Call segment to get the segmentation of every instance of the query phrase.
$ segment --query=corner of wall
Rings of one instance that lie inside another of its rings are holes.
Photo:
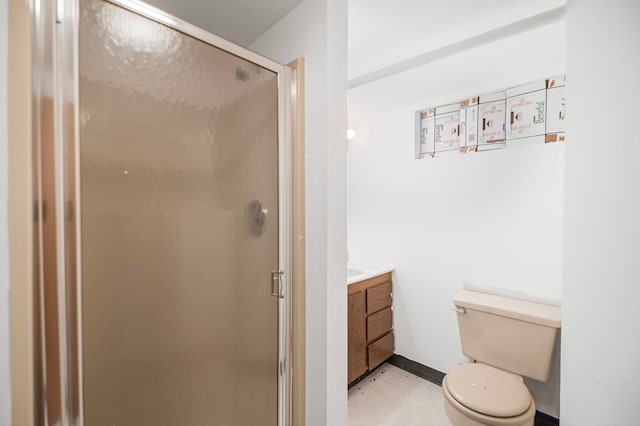
[[[345,0],[304,0],[295,9],[255,40],[248,48],[284,63],[302,56],[305,60],[305,153],[306,289],[307,338],[306,347],[306,426],[326,425],[343,426],[347,421],[346,364],[346,153],[345,147],[346,113],[346,41],[347,9]]]
[[[640,205],[635,194],[640,193],[640,169],[637,162],[640,150],[634,125],[640,112],[639,96],[640,53],[636,45],[640,35],[637,19],[640,14],[640,3],[623,0],[600,2],[569,0],[567,10],[567,131],[564,220],[561,400],[562,423],[567,425],[636,424],[640,415],[640,370],[637,365],[640,354],[636,317],[637,301],[640,296],[637,255],[640,251]],[[615,147],[608,146],[607,141],[615,141]],[[608,84],[596,84],[606,79]],[[592,52],[598,52],[596,61]]]

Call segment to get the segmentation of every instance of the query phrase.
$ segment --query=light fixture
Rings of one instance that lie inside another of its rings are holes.
[[[356,133],[354,129],[349,128],[348,130],[347,128],[346,134],[347,140],[353,140],[355,137]]]

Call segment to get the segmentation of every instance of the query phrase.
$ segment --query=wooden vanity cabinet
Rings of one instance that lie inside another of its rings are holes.
[[[366,309],[366,301],[365,292],[359,292],[348,296],[348,379],[349,383],[367,371],[367,345],[366,332],[367,326]]]
[[[392,315],[392,289],[391,272],[348,285],[348,383],[352,382],[366,372],[372,370],[389,358],[393,354],[394,346]]]

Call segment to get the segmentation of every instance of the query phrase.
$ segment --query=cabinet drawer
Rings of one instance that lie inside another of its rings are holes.
[[[389,282],[367,289],[367,313],[369,314],[374,313],[392,304],[392,300],[391,291],[392,291],[391,282]]]
[[[369,369],[371,371],[386,360],[393,355],[394,345],[394,335],[390,332],[383,337],[376,341],[368,345]]]
[[[392,311],[390,306],[374,314],[370,315],[367,319],[367,337],[368,343],[372,341],[383,335],[392,329]]]

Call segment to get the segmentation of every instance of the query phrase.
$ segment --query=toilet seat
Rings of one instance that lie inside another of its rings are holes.
[[[445,402],[445,411],[454,425],[460,425],[533,426],[535,414],[535,404],[521,377],[485,364],[476,363],[472,364],[464,364],[455,368],[445,376],[442,386]]]
[[[460,365],[452,370],[448,375],[447,383],[449,392],[459,403],[472,410],[493,417],[513,417],[524,413],[530,406],[532,398],[521,377],[509,372],[481,363],[470,363]]]

